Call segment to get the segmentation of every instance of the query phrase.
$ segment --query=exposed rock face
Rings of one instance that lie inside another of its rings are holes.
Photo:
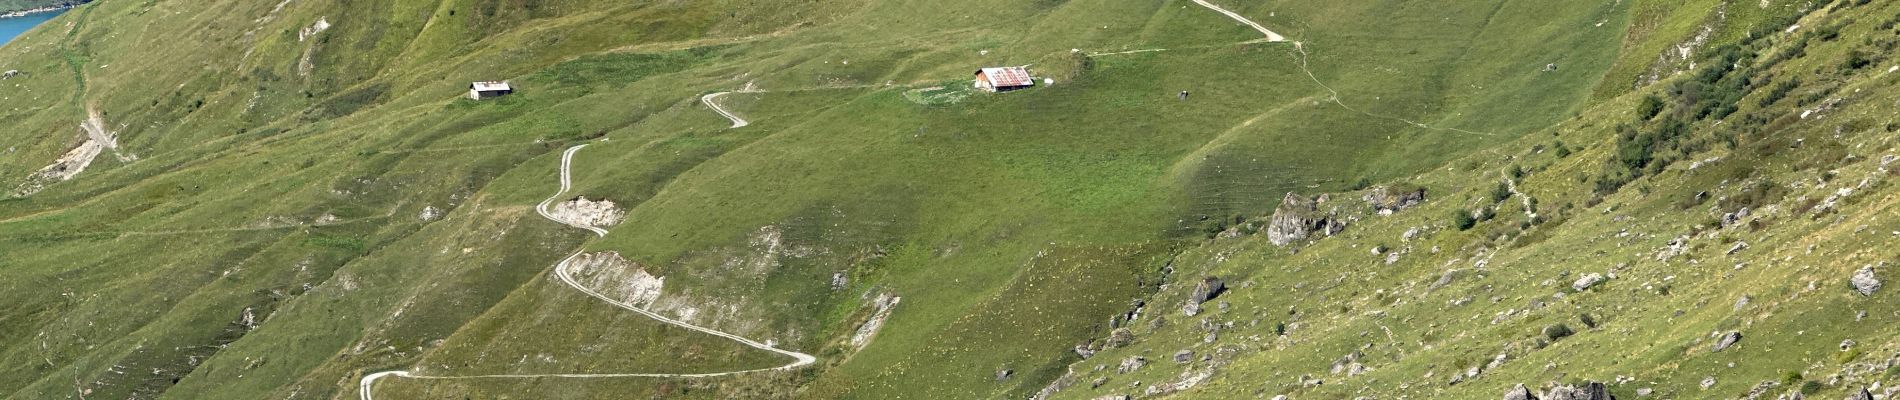
[[[1133,332],[1128,328],[1125,327],[1112,330],[1105,344],[1106,347],[1111,349],[1126,346],[1132,343],[1134,339]]]
[[[1426,198],[1426,190],[1422,188],[1411,189],[1403,191],[1387,187],[1381,187],[1373,189],[1362,198],[1382,215],[1389,215],[1423,202]]]
[[[418,219],[426,222],[439,220],[444,215],[444,211],[442,209],[432,206],[427,206],[419,212]]]
[[[1191,295],[1191,300],[1195,303],[1204,303],[1213,299],[1221,294],[1226,289],[1223,281],[1219,277],[1210,277],[1203,278],[1196,286]]]
[[[556,217],[562,220],[597,227],[608,227],[619,224],[625,217],[625,211],[618,208],[616,204],[610,200],[590,200],[584,197],[577,197],[573,199],[555,204],[550,211]]]
[[[1875,400],[1875,398],[1869,390],[1862,388],[1857,392],[1847,397],[1847,400]]]
[[[612,251],[582,254],[564,266],[566,274],[583,286],[622,303],[638,307],[647,307],[660,298],[664,284],[664,278],[649,274],[640,265],[625,259],[619,253]]]
[[[869,344],[871,340],[889,317],[895,305],[901,302],[901,298],[888,293],[883,293],[876,298],[873,304],[875,309],[872,316],[855,331],[850,341],[853,347],[860,349]]]
[[[1870,296],[1882,287],[1882,283],[1877,276],[1874,267],[1870,265],[1863,267],[1854,274],[1851,279],[1851,283],[1856,292],[1864,296]]]
[[[1527,387],[1520,383],[1504,394],[1503,400],[1539,400]]]
[[[1190,350],[1180,350],[1173,354],[1172,357],[1173,360],[1178,363],[1184,363],[1192,361],[1194,353]]]
[[[93,161],[100,154],[107,148],[107,144],[96,140],[88,139],[57,159],[53,163],[42,168],[31,175],[14,192],[15,196],[27,196],[37,193],[46,185],[51,183],[70,180],[87,168]]]
[[[1310,199],[1295,193],[1289,193],[1271,217],[1267,228],[1268,240],[1278,246],[1285,246],[1294,242],[1317,236],[1331,236],[1344,230],[1346,224],[1337,218],[1334,212],[1322,212],[1321,207],[1329,200],[1329,196],[1323,194],[1315,198]]]
[[[1573,283],[1572,288],[1577,291],[1584,291],[1601,283],[1607,279],[1603,275],[1596,273],[1588,273],[1579,278],[1578,280]]]
[[[1731,347],[1742,339],[1742,335],[1737,331],[1731,331],[1720,338],[1713,349],[1714,352],[1719,352],[1727,349]]]
[[[1614,397],[1610,395],[1605,384],[1598,382],[1592,382],[1582,386],[1564,385],[1558,386],[1550,390],[1545,397],[1548,400],[1614,400]]]

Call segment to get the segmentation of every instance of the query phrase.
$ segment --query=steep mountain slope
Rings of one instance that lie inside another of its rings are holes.
[[[1705,219],[1695,208],[1637,212],[1669,200],[1632,191],[1712,185],[1671,160],[1705,159],[1715,146],[1678,146],[1746,124],[1823,132],[1772,113],[1827,104],[1832,111],[1875,102],[1832,100],[1849,88],[1880,88],[1873,67],[1838,68],[1850,45],[1869,63],[1886,54],[1891,25],[1842,15],[1893,13],[1889,5],[1763,3],[1623,1],[1536,4],[1517,2],[1212,3],[1287,36],[1281,43],[1193,1],[359,1],[93,2],[0,49],[0,67],[26,73],[0,83],[0,133],[9,147],[0,158],[0,308],[0,392],[11,398],[365,398],[523,398],[685,397],[976,398],[1029,396],[1056,382],[1080,382],[1056,395],[1139,394],[1186,371],[1198,384],[1184,395],[1339,397],[1373,393],[1491,396],[1503,382],[1620,373],[1675,382],[1708,366],[1666,367],[1666,344],[1639,360],[1546,370],[1525,360],[1438,393],[1440,378],[1557,314],[1551,306],[1489,326],[1406,283],[1438,278],[1446,261],[1488,260],[1481,279],[1521,282],[1587,268],[1582,250],[1625,255],[1654,243],[1587,240],[1628,215],[1657,215],[1651,234]],[[1292,254],[1245,234],[1287,194],[1355,190],[1386,181],[1428,187],[1425,206],[1361,222]],[[809,368],[712,378],[564,378],[552,374],[707,373],[783,366],[787,357],[631,312],[563,284],[554,264],[579,250],[578,280],[646,311],[818,357]],[[1697,89],[1655,94],[1744,51],[1757,77],[1844,72],[1836,83],[1804,78],[1779,99],[1712,118],[1698,108],[1703,100],[1775,86],[1723,72]],[[1393,317],[1414,328],[1378,336],[1429,345],[1367,348],[1359,384],[1301,387],[1291,377],[1351,352]],[[1394,268],[1357,262],[1406,227],[1435,225],[1481,204],[1501,217],[1467,229],[1425,228],[1438,255],[1412,244]],[[561,150],[581,142],[566,213],[610,223],[602,240],[541,218],[534,206],[556,190]],[[1027,65],[1049,80],[1033,90],[996,95],[966,89],[973,66]],[[1697,339],[1675,332],[1619,336],[1584,332],[1522,359],[1574,354],[1566,346],[1632,346]],[[1176,310],[1202,274],[1236,283],[1206,326]],[[1805,57],[1760,61],[1816,28],[1772,35],[1800,15],[1806,27],[1840,26]],[[1484,289],[1454,278],[1458,293],[1494,294],[1484,313],[1513,307],[1543,289]],[[1518,187],[1537,202],[1484,202],[1509,164],[1527,169]],[[511,80],[518,94],[480,103],[459,97],[470,80]],[[1615,129],[1649,95],[1667,98],[1669,118]],[[1100,348],[1134,300],[1149,305],[1118,348]],[[1601,293],[1613,303],[1561,307],[1692,307],[1631,294]],[[1665,275],[1681,263],[1635,263],[1605,287],[1619,290],[1642,273]],[[1652,312],[1594,312],[1609,328],[1670,318]],[[1707,278],[1675,278],[1672,300],[1717,287]],[[1543,218],[1506,228],[1517,208],[1561,204]],[[1189,346],[1220,358],[1176,364],[1162,359]],[[1820,164],[1757,170],[1781,183]],[[1154,365],[1119,376],[1115,363],[1143,353]],[[365,375],[394,369],[437,380],[390,376],[363,386]],[[1226,319],[1259,332],[1199,332]],[[1796,156],[1756,150],[1738,165]],[[1696,324],[1740,327],[1707,311]],[[1285,320],[1283,338],[1260,333]]]
[[[1755,29],[1742,40],[1695,53],[1693,68],[1591,108],[1575,118],[1395,184],[1428,189],[1430,200],[1385,216],[1361,197],[1379,190],[1334,193],[1317,215],[1351,223],[1337,235],[1275,247],[1268,234],[1246,235],[1290,218],[1317,218],[1291,207],[1253,221],[1178,257],[1170,281],[1128,328],[1088,344],[1101,351],[1071,367],[1056,398],[1181,393],[1186,397],[1395,398],[1497,398],[1521,384],[1542,398],[1563,398],[1556,393],[1597,381],[1618,398],[1838,398],[1866,390],[1888,397],[1895,345],[1892,302],[1880,282],[1891,278],[1893,223],[1894,130],[1891,49],[1899,40],[1900,6],[1877,2],[1836,2]],[[1194,298],[1205,276],[1219,277],[1228,290],[1207,302]]]

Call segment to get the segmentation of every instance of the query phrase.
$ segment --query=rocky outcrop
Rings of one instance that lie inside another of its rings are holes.
[[[1848,400],[1875,400],[1875,398],[1869,390],[1863,388],[1847,397]]]
[[[563,266],[567,275],[583,286],[622,303],[637,307],[646,307],[658,300],[662,292],[665,279],[650,274],[641,266],[624,258],[615,251],[582,254]]]
[[[1605,276],[1597,273],[1589,273],[1584,275],[1574,282],[1572,286],[1573,289],[1580,292],[1591,288],[1601,283],[1606,280]]]
[[[1425,201],[1427,192],[1424,188],[1400,189],[1389,187],[1378,187],[1371,190],[1361,198],[1382,215],[1389,215],[1417,205]]]
[[[1520,383],[1504,394],[1503,400],[1539,400],[1527,387]]]
[[[1868,265],[1855,272],[1851,278],[1850,282],[1856,292],[1863,296],[1870,296],[1882,287],[1882,283],[1878,278],[1874,266]]]
[[[1196,286],[1191,295],[1191,301],[1198,304],[1207,302],[1218,296],[1226,290],[1225,286],[1223,281],[1219,277],[1210,277],[1203,278]]]
[[[617,207],[615,203],[610,200],[590,200],[584,197],[577,197],[570,200],[558,203],[553,206],[551,212],[555,217],[562,220],[594,227],[610,227],[618,224],[626,217],[625,211]]]
[[[1712,351],[1715,352],[1719,352],[1728,349],[1737,343],[1742,339],[1742,335],[1737,331],[1731,331],[1720,338],[1715,345]]]
[[[1607,385],[1599,382],[1591,382],[1581,386],[1569,385],[1560,385],[1553,388],[1543,397],[1547,400],[1615,400],[1607,389]]]
[[[881,293],[873,302],[874,310],[872,316],[859,326],[850,339],[850,343],[854,348],[861,349],[868,345],[887,320],[896,305],[903,299],[890,293]]]
[[[1344,230],[1345,222],[1339,219],[1333,210],[1321,211],[1331,197],[1323,194],[1314,198],[1309,198],[1290,192],[1270,218],[1267,228],[1268,241],[1278,246],[1284,246],[1312,237],[1331,236]]]
[[[106,143],[96,140],[88,139],[27,178],[14,192],[15,196],[27,196],[37,193],[45,186],[52,183],[70,180],[86,169],[107,147]]]
[[[1138,370],[1145,366],[1147,362],[1145,358],[1138,356],[1130,356],[1130,357],[1123,359],[1119,364],[1116,370],[1118,374],[1124,374]]]

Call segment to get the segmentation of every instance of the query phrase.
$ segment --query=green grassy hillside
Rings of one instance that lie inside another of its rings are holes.
[[[1881,114],[1897,6],[1879,2],[1836,3],[1404,1],[1219,4],[1290,38],[1280,43],[1190,0],[737,1],[647,2],[453,0],[92,2],[0,49],[0,68],[24,72],[0,83],[0,255],[0,393],[9,398],[357,398],[365,374],[396,369],[444,379],[386,378],[372,386],[377,398],[978,398],[1127,395],[1225,398],[1492,397],[1517,383],[1612,381],[1619,396],[1645,387],[1681,399],[1745,392],[1759,382],[1841,393],[1878,376],[1830,378],[1894,338],[1876,322],[1845,321],[1864,308],[1877,322],[1879,297],[1848,296],[1841,275],[1879,260],[1880,186],[1891,116]],[[624,256],[626,266],[665,279],[652,312],[818,357],[808,368],[705,378],[562,378],[542,374],[707,373],[782,366],[785,357],[618,309],[563,284],[551,267],[574,251]],[[1255,231],[1289,191],[1352,200],[1372,186],[1427,188],[1424,204],[1386,217],[1355,207],[1343,235],[1279,248]],[[571,195],[613,201],[626,216],[601,239],[542,218],[533,206],[557,191],[559,152],[578,143]],[[1050,79],[1029,90],[993,95],[968,88],[975,67],[1018,65]],[[1190,317],[1181,304],[1202,276],[1222,276],[1231,289]],[[510,80],[517,94],[480,102],[461,97],[472,80]],[[1706,223],[1746,205],[1769,221],[1725,230]],[[1740,348],[1708,354],[1709,332],[1747,331]],[[1561,290],[1587,271],[1617,276],[1583,293]],[[1510,360],[1453,386],[1444,382],[1502,352]],[[727,90],[719,104],[752,123],[739,129],[699,99]],[[1562,322],[1579,333],[1552,343],[1537,342],[1542,327]],[[1658,262],[1655,250],[1679,235],[1691,244],[1683,255]],[[1327,367],[1348,354],[1370,373],[1335,376]],[[1868,186],[1815,212],[1841,184],[1866,178]],[[1842,338],[1857,339],[1861,354],[1835,355]],[[1484,211],[1462,230],[1454,213]],[[1769,334],[1819,324],[1814,334]],[[1131,356],[1148,365],[1118,373]]]

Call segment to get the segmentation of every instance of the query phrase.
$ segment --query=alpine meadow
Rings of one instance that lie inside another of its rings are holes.
[[[1900,292],[1882,285],[1900,275],[1900,134],[1900,0],[93,0],[0,0],[0,14],[64,11],[0,47],[0,392],[3,399],[1546,399],[1900,399]]]

